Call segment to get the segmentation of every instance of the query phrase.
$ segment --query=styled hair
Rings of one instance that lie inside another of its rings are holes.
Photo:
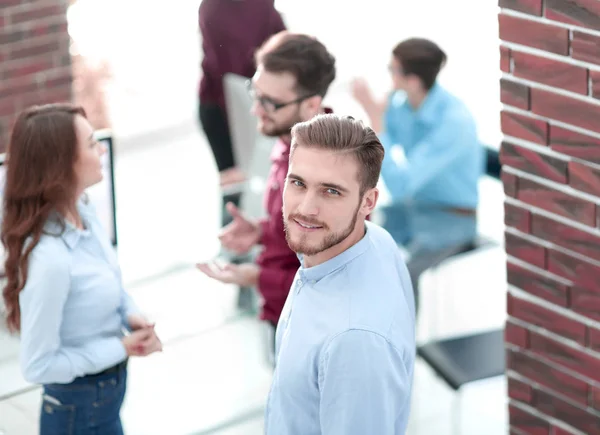
[[[76,177],[73,165],[78,157],[78,142],[75,125],[76,116],[86,116],[83,108],[66,103],[30,107],[19,114],[13,127],[6,155],[6,176],[3,197],[3,210],[0,238],[7,254],[5,262],[6,284],[2,292],[7,312],[6,320],[9,330],[14,332],[20,330],[19,294],[25,285],[27,278],[29,256],[43,234],[44,226],[53,211],[65,212],[71,206],[76,193]]]
[[[296,80],[296,89],[299,94],[310,96],[318,95],[324,97],[336,76],[335,58],[322,43],[312,36],[290,32],[285,30],[272,36],[256,51],[255,58],[257,66],[261,66],[267,71],[273,73],[282,73],[286,72],[292,74]]]
[[[403,75],[416,75],[421,81],[425,90],[430,90],[434,85],[438,75],[441,70],[446,63],[447,57],[443,50],[436,44],[429,40],[421,38],[411,38],[399,43],[393,50],[393,55],[401,64]]]
[[[361,187],[360,192],[361,196],[366,190],[376,187],[379,179],[384,153],[384,149],[375,132],[369,127],[350,116],[342,116],[335,114],[321,114],[308,121],[296,124],[291,130],[292,140],[292,154],[298,146],[329,150],[337,153],[350,154],[354,156],[359,164],[359,182]]]

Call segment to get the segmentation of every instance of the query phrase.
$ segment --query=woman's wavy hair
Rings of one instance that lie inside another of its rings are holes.
[[[20,330],[20,320],[19,295],[27,280],[29,256],[44,232],[44,225],[54,211],[64,214],[72,205],[76,192],[76,180],[74,165],[78,155],[78,142],[75,124],[75,119],[78,115],[86,117],[84,108],[66,103],[30,107],[19,114],[13,127],[6,155],[6,175],[3,196],[2,222],[0,236],[6,255],[5,264],[6,284],[3,290],[3,297],[6,308],[6,322],[10,331],[15,332]]]

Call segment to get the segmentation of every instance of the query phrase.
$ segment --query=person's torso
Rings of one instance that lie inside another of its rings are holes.
[[[428,107],[423,110],[414,111],[400,93],[395,96],[399,101],[391,107],[392,113],[389,119],[394,119],[394,143],[402,146],[409,164],[412,156],[419,151],[419,146],[427,146],[427,139],[434,129],[442,127],[469,132],[463,136],[468,142],[461,144],[462,152],[429,182],[416,192],[412,200],[416,202],[466,208],[474,207],[478,202],[478,183],[484,168],[484,156],[483,149],[477,137],[475,122],[472,116],[462,101],[437,85],[433,101],[429,101]],[[446,150],[450,153],[455,152],[456,144],[449,141]],[[450,118],[455,119],[459,117],[461,124],[444,125]],[[442,155],[437,156],[442,159]]]
[[[302,268],[298,272],[282,313],[277,329],[276,368],[267,406],[266,419],[267,434],[290,435],[320,435],[320,389],[323,374],[319,372],[320,359],[329,340],[348,329],[358,328],[375,332],[385,337],[399,349],[414,349],[414,300],[408,272],[392,239],[387,234],[383,241],[377,235],[366,252],[316,282]],[[412,374],[412,361],[409,368]]]
[[[70,264],[70,287],[65,303],[60,331],[61,345],[65,347],[78,346],[96,337],[123,336],[120,311],[122,282],[116,255],[104,230],[93,213],[86,213],[86,230],[67,229],[68,234],[61,236],[43,235],[39,243],[66,245],[52,251],[64,257],[64,261]]]
[[[202,63],[202,69],[203,75],[200,82],[200,97],[203,102],[208,102],[224,104],[223,87],[222,81],[225,73],[232,73],[247,77],[251,77],[254,73],[254,52],[270,35],[270,20],[273,15],[273,7],[268,0],[246,0],[242,1],[222,0],[204,0],[199,11],[199,20],[204,23],[201,28],[206,43],[203,43],[204,57],[211,60]]]

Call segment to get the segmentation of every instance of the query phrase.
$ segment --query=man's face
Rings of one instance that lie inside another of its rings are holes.
[[[406,91],[408,83],[407,78],[404,74],[402,68],[401,64],[395,56],[392,56],[388,68],[390,72],[394,89],[397,90]]]
[[[290,158],[289,170],[283,195],[283,214],[288,244],[293,251],[308,256],[317,255],[342,243],[356,230],[362,228],[365,216],[370,212],[365,205],[365,197],[373,194],[374,188],[366,195],[360,196],[360,185],[358,175],[358,163],[354,156],[341,154],[326,150],[296,146]]]
[[[296,123],[308,120],[312,115],[307,118],[308,101],[300,99],[305,95],[299,95],[295,89],[296,85],[296,78],[289,72],[277,73],[272,73],[265,70],[259,65],[252,81],[251,90],[254,95],[254,101],[251,112],[258,117],[258,130],[266,136],[277,137],[289,134],[291,129]]]

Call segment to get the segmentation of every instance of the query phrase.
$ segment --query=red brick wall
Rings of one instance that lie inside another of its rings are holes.
[[[504,105],[501,115],[501,122],[504,139],[501,150],[506,201],[506,249],[508,256],[508,319],[506,327],[507,367],[511,433],[545,435],[572,434],[600,434],[600,112],[600,0],[500,0],[499,28],[501,43],[501,99]]]
[[[29,105],[61,101],[70,101],[72,93],[71,88],[72,76],[69,49],[69,37],[67,31],[66,10],[68,6],[68,0],[0,0],[0,152],[5,149],[12,121],[18,112]]]

